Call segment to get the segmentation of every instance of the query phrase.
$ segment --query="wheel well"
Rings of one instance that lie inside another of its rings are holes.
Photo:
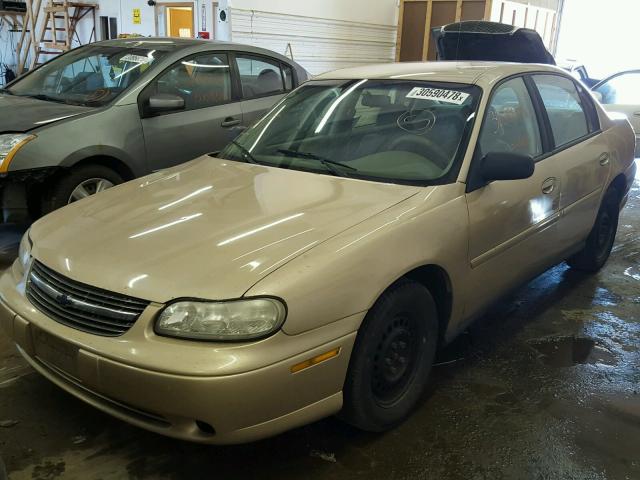
[[[125,181],[133,180],[135,176],[128,166],[123,162],[113,157],[105,156],[93,156],[81,160],[69,167],[71,169],[86,165],[100,165],[111,169],[118,173]],[[29,209],[30,213],[34,218],[38,218],[42,214],[41,207],[41,201],[48,191],[65,173],[65,169],[58,169],[53,175],[41,183],[35,184],[32,191],[33,193],[29,202]]]
[[[451,313],[453,296],[450,279],[447,273],[442,267],[435,265],[426,265],[417,268],[404,275],[404,277],[417,282],[423,285],[429,290],[435,301],[438,314],[440,344],[443,342],[448,325]]]
[[[128,181],[134,179],[135,175],[125,163],[113,157],[105,156],[96,156],[92,157],[89,157],[79,161],[70,167],[75,168],[85,165],[102,165],[115,171],[122,177],[124,181]]]
[[[617,189],[620,195],[620,199],[619,199],[621,202],[627,183],[626,178],[623,174],[619,174],[611,183],[609,188],[613,187]]]

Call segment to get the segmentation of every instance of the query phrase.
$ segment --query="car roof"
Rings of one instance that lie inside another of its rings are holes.
[[[268,56],[275,58],[293,65],[298,65],[289,58],[274,51],[250,45],[216,40],[167,37],[130,37],[97,42],[89,45],[103,45],[117,47],[137,47],[152,48],[169,52],[187,51],[194,52],[209,50],[214,49],[240,51]]]
[[[544,64],[529,64],[498,62],[472,62],[439,61],[435,62],[411,62],[379,64],[341,69],[329,72],[316,76],[314,80],[365,79],[396,79],[451,82],[456,83],[475,84],[488,87],[502,79],[519,73],[534,72],[550,72],[568,75],[561,68]]]

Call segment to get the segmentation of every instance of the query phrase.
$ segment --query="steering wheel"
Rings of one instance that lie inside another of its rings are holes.
[[[442,168],[446,168],[451,160],[450,155],[441,147],[434,142],[422,136],[416,135],[408,134],[399,137],[390,142],[387,148],[391,151],[396,150],[403,150],[421,154],[426,150],[427,152],[424,156],[437,165]]]

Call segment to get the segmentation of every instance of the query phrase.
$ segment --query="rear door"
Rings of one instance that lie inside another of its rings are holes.
[[[242,98],[241,106],[243,117],[243,124],[249,126],[261,117],[290,91],[294,88],[296,81],[291,67],[274,58],[239,52],[235,54],[235,65],[237,70]]]
[[[173,166],[195,158],[200,155],[222,149],[228,142],[230,137],[229,128],[242,122],[242,114],[238,93],[234,91],[229,55],[224,52],[203,52],[182,59],[163,72],[146,87],[139,97],[139,103],[142,114],[142,124],[147,155],[147,162],[150,170],[156,170]],[[180,111],[149,115],[144,112],[150,97],[155,94],[171,94],[181,96],[185,102],[185,108]]]
[[[546,267],[558,252],[557,243],[557,223],[559,219],[561,180],[555,159],[545,155],[548,145],[540,107],[534,103],[530,95],[533,90],[532,84],[527,85],[523,77],[517,77],[508,80],[495,87],[490,97],[473,161],[472,170],[477,167],[486,153],[507,152],[528,155],[536,161],[534,173],[529,179],[491,182],[466,194],[470,224],[469,229],[469,258],[471,269],[470,278],[472,295],[467,300],[468,313],[473,313],[486,306],[487,302]]]
[[[583,87],[567,77],[555,74],[540,74],[532,76],[548,119],[549,132],[552,142],[552,161],[557,165],[562,185],[562,195],[560,203],[562,214],[559,230],[559,244],[567,249],[577,244],[586,237],[593,226],[600,202],[602,191],[609,177],[611,163],[609,147],[604,136],[600,134],[600,128],[597,113],[590,97],[585,92]]]

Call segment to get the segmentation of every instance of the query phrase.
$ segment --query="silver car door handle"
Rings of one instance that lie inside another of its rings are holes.
[[[542,185],[542,193],[544,194],[548,194],[552,193],[555,189],[556,181],[556,179],[552,177],[545,180]]]
[[[601,166],[605,166],[609,164],[609,161],[610,157],[608,152],[604,152],[599,156],[598,160]]]
[[[638,112],[634,112],[633,115],[636,116],[640,116],[640,111],[636,111]]]
[[[238,125],[241,123],[241,119],[235,119],[231,117],[227,117],[221,124],[222,127],[230,127]]]

